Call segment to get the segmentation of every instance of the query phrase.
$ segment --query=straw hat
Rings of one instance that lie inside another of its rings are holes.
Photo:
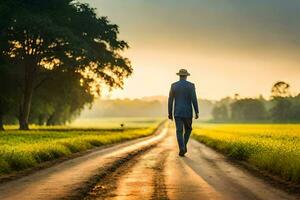
[[[176,73],[177,75],[182,76],[190,76],[190,73],[185,69],[180,69],[178,73]]]

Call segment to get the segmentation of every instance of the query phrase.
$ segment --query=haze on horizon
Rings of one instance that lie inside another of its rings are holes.
[[[281,80],[290,83],[294,93],[300,93],[300,20],[300,1],[286,0],[254,0],[250,1],[236,0],[188,0],[184,1],[174,0],[116,0],[112,1],[102,0],[81,0],[96,8],[100,16],[108,16],[111,22],[119,25],[121,38],[129,42],[131,48],[124,53],[133,62],[134,74],[125,83],[124,90],[113,91],[109,96],[113,98],[137,98],[147,96],[168,95],[170,84],[178,79],[175,74],[180,68],[187,68],[192,75],[189,79],[197,85],[197,93],[200,98],[217,99],[238,93],[242,96],[257,96],[262,94],[267,98],[270,94],[270,88],[277,81]]]

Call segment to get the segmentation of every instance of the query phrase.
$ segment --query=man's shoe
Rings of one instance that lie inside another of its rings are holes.
[[[184,157],[184,154],[186,154],[182,151],[180,151],[179,154],[180,157]]]

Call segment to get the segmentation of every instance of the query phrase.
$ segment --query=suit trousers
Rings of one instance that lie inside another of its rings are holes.
[[[192,118],[176,117],[175,118],[176,132],[178,144],[179,146],[179,150],[185,152],[183,151],[187,151],[187,144],[189,140],[192,130]]]

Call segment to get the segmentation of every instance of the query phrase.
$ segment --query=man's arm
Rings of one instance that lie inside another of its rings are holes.
[[[172,85],[169,93],[168,104],[168,118],[171,120],[173,120],[173,108],[174,94],[173,87]]]
[[[199,117],[199,110],[197,97],[196,92],[195,86],[193,83],[193,87],[192,91],[193,89],[192,94],[192,102],[195,112],[196,116],[195,117],[197,120]]]

